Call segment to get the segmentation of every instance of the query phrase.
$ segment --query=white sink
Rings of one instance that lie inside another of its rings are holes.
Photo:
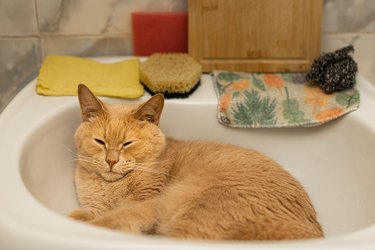
[[[181,139],[206,139],[227,142],[259,150],[280,163],[304,185],[312,200],[326,235],[324,239],[299,241],[267,242],[213,242],[185,241],[159,237],[139,236],[98,228],[74,221],[66,217],[69,212],[78,206],[73,184],[74,152],[73,134],[80,121],[78,97],[52,97],[38,96],[35,92],[35,80],[21,91],[0,116],[0,249],[194,249],[323,249],[349,248],[347,249],[375,248],[375,165],[375,86],[358,76],[359,87],[361,92],[361,106],[357,111],[321,126],[309,128],[277,129],[232,129],[219,124],[216,119],[216,110],[217,100],[210,75],[203,75],[201,85],[189,99],[167,99],[160,126],[166,135]],[[150,96],[146,95],[137,101],[103,98],[107,102],[143,102]],[[104,61],[113,61],[119,59],[113,58]]]

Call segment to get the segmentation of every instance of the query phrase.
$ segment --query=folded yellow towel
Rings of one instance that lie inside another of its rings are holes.
[[[70,56],[48,56],[44,61],[37,80],[37,93],[43,95],[52,95],[56,96],[65,95],[77,95],[77,88],[78,84],[82,83],[89,87],[96,95],[105,96],[127,98],[138,98],[144,94],[144,87],[140,84],[139,77],[139,60],[135,58],[115,63],[101,63],[93,60]]]

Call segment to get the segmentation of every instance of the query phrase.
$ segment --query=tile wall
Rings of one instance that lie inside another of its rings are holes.
[[[60,54],[86,56],[132,55],[132,37],[130,13],[134,11],[183,11],[187,9],[187,0],[0,0],[0,113],[18,91],[32,79],[38,75],[39,69],[44,57],[50,54]],[[322,45],[322,52],[334,50],[348,44],[354,44],[356,49],[355,58],[359,64],[361,73],[375,83],[375,7],[374,0],[324,0],[324,9]]]

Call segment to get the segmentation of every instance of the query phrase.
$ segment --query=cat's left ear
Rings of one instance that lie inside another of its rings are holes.
[[[163,109],[164,103],[164,96],[161,94],[157,94],[153,96],[148,100],[148,101],[143,104],[135,111],[134,116],[137,119],[143,121],[147,121],[153,123],[157,125],[159,124],[161,113]]]

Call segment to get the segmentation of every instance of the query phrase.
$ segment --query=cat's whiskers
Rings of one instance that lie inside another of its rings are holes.
[[[76,152],[75,152],[66,146],[63,146],[71,153],[72,153],[73,156],[77,158],[71,160],[71,161],[85,159],[94,161],[98,162],[96,160],[90,157],[82,155]]]
[[[68,147],[69,146],[64,145],[64,148],[68,151],[75,156],[78,156],[79,154]]]
[[[66,160],[70,162],[74,161],[85,160],[99,163],[100,162],[96,160],[89,157],[75,156],[74,157],[76,158],[72,158],[68,160]]]
[[[71,149],[66,146],[63,146],[71,153],[72,153],[75,158],[70,160],[68,160],[68,162],[77,161],[82,161],[90,163],[99,167],[100,167],[103,165],[99,162],[101,161],[96,160],[91,157],[85,156],[76,152],[72,151]]]
[[[68,147],[64,145],[65,149],[66,149],[75,156],[82,158],[91,159],[92,159],[92,157],[86,156],[85,156],[74,151]]]
[[[85,162],[93,165],[99,168],[102,168],[103,166],[100,161],[87,157],[87,158],[78,157],[75,159],[73,159],[69,161]]]
[[[83,159],[92,161],[93,162],[99,162],[101,161],[96,160],[91,157],[86,156],[76,153],[73,152],[75,159],[79,160]]]
[[[74,158],[72,159],[66,160],[67,163],[74,162],[79,162],[79,161],[83,162],[87,162],[98,167],[99,167],[103,166],[99,163],[101,162],[95,162],[95,161],[91,159],[78,158]]]
[[[119,167],[122,167],[129,168],[130,171],[141,171],[156,174],[161,174],[165,175],[170,176],[170,174],[150,168],[151,167],[156,165],[165,163],[167,161],[155,161],[153,162],[141,163],[127,162],[120,164]],[[72,159],[66,161],[69,162],[76,162],[80,161],[82,162],[86,162],[98,167],[98,168],[102,168],[102,166],[101,162],[90,157],[82,155],[76,152],[75,152],[66,146],[63,146],[76,158]]]
[[[77,153],[77,154],[74,155],[78,158],[76,159],[85,159],[95,161],[99,161],[97,160],[96,160],[91,157],[86,156],[82,155],[81,155]]]

